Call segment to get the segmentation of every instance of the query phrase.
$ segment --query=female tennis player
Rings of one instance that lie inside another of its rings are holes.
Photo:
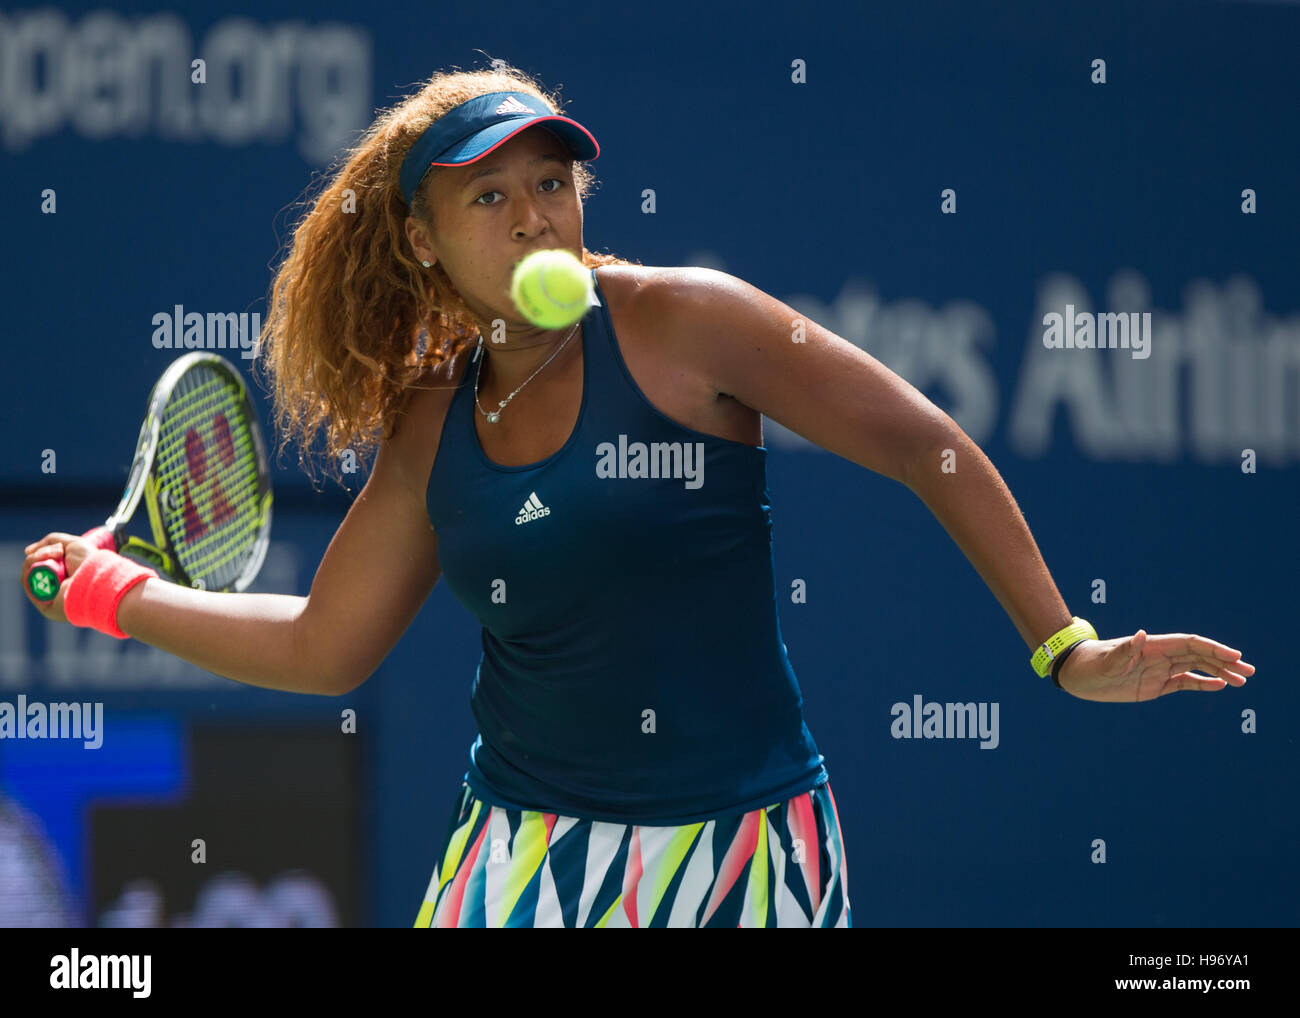
[[[1193,634],[1101,638],[1067,610],[1012,496],[987,458],[948,416],[870,356],[747,283],[715,270],[646,267],[584,247],[583,208],[598,143],[527,75],[507,69],[435,74],[417,94],[382,114],[312,204],[274,281],[262,356],[273,378],[280,429],[306,444],[324,427],[332,464],[347,450],[376,452],[368,480],[327,549],[307,597],[205,592],[146,578],[120,598],[115,622],[124,633],[224,676],[264,688],[343,696],[369,678],[405,631],[440,576],[482,624],[482,653],[470,696],[479,731],[415,926],[850,926],[847,856],[824,761],[803,719],[801,695],[778,626],[761,417],[763,413],[832,452],[908,486],[935,514],[989,586],[1032,651],[1034,669],[1080,699],[1134,703],[1177,691],[1241,686],[1254,670],[1234,649]],[[569,250],[592,271],[594,302],[577,325],[553,331],[531,326],[507,295],[514,265],[534,250]],[[70,533],[52,533],[31,547],[23,568],[62,549],[72,585],[89,548]],[[957,472],[941,471],[943,450],[956,451]],[[42,612],[63,620],[63,591]]]

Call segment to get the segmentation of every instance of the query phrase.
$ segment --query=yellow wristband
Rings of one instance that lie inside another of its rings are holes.
[[[1052,663],[1061,652],[1072,644],[1084,639],[1097,640],[1098,635],[1090,623],[1078,617],[1072,617],[1072,623],[1052,636],[1035,651],[1031,658],[1031,665],[1039,677],[1045,677],[1049,674]]]

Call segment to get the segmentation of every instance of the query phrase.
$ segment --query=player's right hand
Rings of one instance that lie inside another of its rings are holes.
[[[67,621],[64,609],[64,595],[67,584],[77,569],[95,548],[77,535],[59,532],[53,532],[26,547],[26,555],[20,574],[20,582],[29,600],[43,616],[50,620],[63,622]],[[63,558],[66,576],[55,598],[49,601],[40,601],[31,592],[26,580],[31,568],[41,560]]]

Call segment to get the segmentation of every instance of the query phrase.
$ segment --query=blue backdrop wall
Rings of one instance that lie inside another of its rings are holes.
[[[1293,925],[1297,920],[1295,683],[1289,649],[1300,481],[1300,314],[1296,270],[1300,6],[1245,3],[938,4],[552,5],[388,5],[325,3],[61,5],[0,10],[0,112],[6,360],[0,537],[12,577],[0,594],[0,699],[102,701],[105,739],[90,764],[27,742],[0,740],[0,792],[55,873],[46,910],[71,923],[200,921],[213,889],[188,879],[190,823],[130,881],[113,815],[124,795],[162,810],[203,805],[201,773],[240,790],[269,780],[302,809],[263,854],[209,860],[264,904],[285,873],[313,874],[330,904],[304,913],[336,922],[401,926],[413,922],[475,733],[466,702],[480,647],[477,626],[442,585],[370,682],[344,700],[269,693],[219,679],[141,646],[45,623],[16,584],[22,545],[50,530],[81,531],[101,521],[119,495],[148,388],[175,352],[153,346],[153,315],[174,310],[262,313],[271,271],[301,192],[374,116],[434,70],[505,60],[536,75],[600,141],[599,188],[586,205],[585,244],[651,265],[704,265],[740,276],[884,361],[947,411],[988,454],[1016,496],[1068,606],[1109,636],[1195,631],[1241,649],[1259,671],[1245,687],[1126,706],[1080,702],[1034,676],[1016,629],[940,525],[911,493],[764,420],[783,633],[840,806],[855,925]],[[277,470],[275,544],[256,589],[303,594],[350,497],[336,487],[315,493],[288,455]],[[891,706],[914,699],[998,705],[998,742],[893,738]],[[1045,349],[1044,316],[1077,311],[1151,312],[1150,351]],[[245,769],[229,772],[211,741],[215,730],[246,738]],[[350,744],[282,756],[266,748],[315,733]],[[336,859],[306,860],[307,831],[343,846]],[[237,803],[212,800],[207,817],[254,823]],[[326,795],[304,763],[312,752],[338,781]],[[340,733],[341,710],[357,711],[356,735]],[[206,59],[207,83],[189,82],[193,58]],[[806,604],[788,598],[796,579],[806,582]]]

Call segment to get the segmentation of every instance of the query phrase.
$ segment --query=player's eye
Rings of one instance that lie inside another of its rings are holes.
[[[502,193],[498,191],[489,191],[479,196],[475,201],[476,204],[480,204],[484,207],[491,207],[499,203],[494,201],[490,203],[485,203],[481,200],[490,195]],[[563,182],[560,178],[547,178],[543,183],[553,181],[562,186]],[[560,189],[560,187],[543,192],[550,194],[554,193]]]

